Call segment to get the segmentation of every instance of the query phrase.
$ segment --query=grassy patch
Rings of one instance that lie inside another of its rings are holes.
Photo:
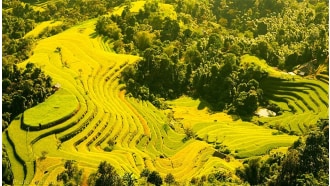
[[[296,136],[282,135],[273,135],[272,133],[277,131],[270,129],[266,128],[254,125],[254,124],[246,122],[233,122],[229,123],[225,122],[213,122],[211,123],[199,123],[194,126],[193,129],[197,133],[198,137],[211,144],[216,145],[220,145],[225,146],[230,149],[233,154],[239,157],[248,157],[266,154],[270,150],[274,148],[286,146],[290,146],[297,138]]]
[[[24,116],[24,123],[29,126],[35,127],[45,125],[52,123],[55,123],[63,118],[73,115],[77,110],[79,107],[78,101],[76,97],[68,91],[65,89],[61,88],[61,89],[57,91],[54,95],[50,96],[46,101],[32,108],[25,111]]]
[[[292,79],[292,75],[289,74],[285,72],[280,71],[276,69],[275,68],[268,65],[265,60],[262,60],[257,57],[246,54],[246,55],[241,56],[241,65],[253,64],[260,67],[263,70],[267,71],[269,74],[269,76],[279,78],[288,79]],[[302,79],[298,76],[295,76],[295,79]]]
[[[169,104],[171,108],[171,112],[174,112],[173,116],[176,121],[177,125],[181,123],[185,128],[191,128],[195,123],[204,122],[214,122],[221,121],[232,122],[233,120],[231,116],[224,113],[218,112],[214,113],[210,113],[208,108],[203,101],[201,101],[198,99],[193,99],[190,97],[184,96],[175,100],[169,101],[167,101],[167,104]]]
[[[173,5],[161,3],[159,3],[159,9],[160,15],[163,19],[166,17],[168,17],[174,20],[178,19],[177,18],[177,15],[173,6]],[[131,5],[130,11],[134,13],[138,13],[141,9],[144,10],[144,6],[146,2],[147,1],[135,1],[137,2],[132,2]],[[117,15],[121,15],[126,6],[119,6],[121,7],[116,7],[112,13],[112,14]]]
[[[138,13],[140,9],[144,9],[144,7],[145,1],[135,1],[137,2],[132,2],[131,5],[130,11],[136,13]],[[126,6],[122,6],[114,8],[114,12],[113,10],[112,14],[117,15],[121,15]]]

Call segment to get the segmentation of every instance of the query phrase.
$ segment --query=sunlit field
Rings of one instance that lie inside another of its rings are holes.
[[[29,63],[33,63],[52,78],[54,93],[43,102],[19,114],[2,134],[3,145],[5,145],[14,175],[14,185],[43,185],[58,184],[57,176],[65,170],[64,165],[67,160],[74,160],[83,172],[81,185],[88,185],[88,176],[98,170],[101,160],[111,164],[120,176],[130,172],[137,178],[136,185],[150,185],[140,174],[145,169],[158,172],[162,178],[171,173],[179,185],[192,185],[191,179],[212,179],[207,176],[221,171],[231,178],[230,184],[243,183],[236,173],[239,167],[244,167],[249,160],[258,157],[265,159],[275,152],[285,154],[290,146],[302,136],[307,134],[311,129],[316,128],[319,120],[328,117],[329,76],[323,72],[326,66],[313,76],[300,76],[269,66],[266,61],[246,53],[233,61],[243,67],[253,65],[261,71],[267,72],[267,77],[260,80],[257,85],[262,89],[262,97],[270,103],[276,104],[281,111],[275,116],[269,117],[259,116],[254,112],[248,117],[231,114],[227,103],[222,111],[213,111],[211,104],[200,96],[196,99],[181,93],[174,99],[165,99],[166,108],[162,109],[156,107],[149,101],[133,97],[124,83],[122,73],[131,66],[142,60],[142,55],[134,55],[127,52],[118,53],[114,52],[115,41],[94,31],[99,17],[95,16],[53,36],[38,38],[45,29],[59,26],[64,23],[59,20],[45,21],[37,24],[32,31],[25,33],[24,38],[34,38],[36,43],[30,57],[17,65],[23,69]],[[159,20],[168,17],[175,21],[180,19],[178,29],[198,27],[183,22],[191,18],[191,14],[178,13],[176,7],[171,4],[159,3]],[[160,65],[173,63],[171,67],[183,63],[188,57],[179,41],[167,41],[182,57],[161,54]],[[201,79],[211,77],[215,70],[222,70],[225,65],[211,66],[213,62],[208,62],[200,72],[206,72]],[[223,20],[214,17],[212,23],[199,22],[199,24],[212,25],[219,33],[227,23]],[[132,14],[138,14],[147,1],[134,1],[129,7]],[[115,7],[104,16],[121,15],[127,5]],[[146,20],[136,32],[151,32]],[[219,50],[210,61],[219,58],[232,48]],[[208,34],[208,30],[196,28],[197,31],[188,36]],[[198,43],[192,40],[190,44],[202,48],[208,46],[206,41]],[[47,6],[47,2],[37,2],[32,7],[42,9]],[[202,58],[206,53],[196,51],[191,52],[200,58],[200,63],[204,62]],[[129,44],[125,43],[125,47],[133,46],[137,39],[132,36],[133,40]],[[198,74],[200,69],[196,69],[191,72],[191,76]],[[235,80],[230,80],[231,85],[239,87]],[[152,54],[160,51],[154,49],[146,52]],[[204,88],[212,83],[205,82],[200,87]],[[257,92],[256,87],[245,92]],[[220,76],[209,81],[220,81]],[[265,107],[260,103],[256,101],[259,108]],[[153,73],[148,71],[143,78]],[[218,89],[219,94],[226,90]],[[154,36],[162,33],[158,30]],[[189,68],[194,65],[195,61],[190,64]],[[175,64],[171,59],[177,59]],[[140,49],[133,51],[138,53]],[[190,33],[186,30],[185,35]]]

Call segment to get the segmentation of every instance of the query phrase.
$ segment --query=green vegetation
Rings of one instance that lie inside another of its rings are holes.
[[[301,47],[293,38],[285,40],[277,35],[282,33],[287,25],[281,25],[281,19],[274,18],[271,22],[272,13],[262,12],[272,6],[285,7],[283,2],[277,2],[270,5],[263,1],[257,4],[249,3],[237,4],[230,11],[223,7],[229,6],[216,1],[209,4],[214,7],[211,13],[207,6],[207,2],[200,2],[188,2],[180,3],[176,8],[177,14],[180,13],[176,19],[158,17],[158,21],[154,23],[153,18],[160,15],[159,8],[163,4],[155,2],[145,4],[143,9],[137,15],[130,13],[129,8],[120,15],[114,15],[109,18],[118,25],[124,36],[135,36],[142,39],[136,39],[127,51],[125,46],[131,40],[123,38],[122,49],[117,51],[123,51],[127,53],[139,53],[143,58],[138,64],[126,70],[123,78],[127,85],[127,89],[133,96],[150,101],[158,107],[161,98],[169,99],[177,98],[182,94],[199,97],[209,102],[212,110],[227,110],[231,113],[243,115],[251,115],[260,106],[268,106],[263,97],[263,90],[259,86],[259,81],[266,78],[269,74],[277,77],[281,74],[267,65],[291,71],[295,66],[313,62],[313,68],[325,62],[327,53],[320,54],[316,61],[313,56],[304,49],[301,55],[296,51],[293,55],[291,50]],[[294,27],[302,21],[291,12],[287,12],[283,9],[279,12],[291,18],[289,25]],[[238,13],[246,10],[258,12],[262,15],[251,20],[251,15]],[[197,21],[198,28],[192,24],[189,29],[179,24],[180,20],[191,24]],[[255,57],[243,56],[246,52],[267,60],[262,62]],[[300,7],[307,6],[306,2],[296,3],[291,7]],[[219,19],[220,25],[216,26],[212,13]],[[244,28],[237,26],[237,22],[252,26]],[[282,46],[291,45],[287,50],[279,52]],[[231,31],[246,33],[246,35],[231,34]],[[325,29],[321,26],[321,22],[316,22],[318,29]],[[316,42],[319,47],[326,48],[323,44]],[[238,2],[226,2],[232,6]],[[309,74],[315,72],[309,70],[303,72]],[[313,27],[309,23],[303,22],[309,27]],[[252,25],[256,25],[257,29],[253,30]],[[144,21],[148,21],[148,27],[146,27]],[[214,23],[211,27],[205,23]],[[164,26],[158,26],[161,21]],[[143,35],[140,27],[144,28]],[[252,33],[253,38],[247,35]],[[199,29],[204,29],[201,34]],[[325,4],[317,4],[321,7]],[[125,31],[131,31],[128,35]],[[199,20],[202,16],[204,21]],[[221,29],[221,35],[218,34]]]
[[[328,118],[328,94],[327,96],[328,85],[320,81],[296,78],[294,76],[295,80],[287,79],[269,78],[261,82],[261,86],[264,91],[264,96],[269,99],[271,103],[278,105],[280,109],[276,114],[283,114],[275,118],[262,118],[258,121],[268,126],[287,133],[298,134],[303,134],[309,131],[310,126],[314,126],[320,118]]]
[[[3,161],[3,185],[92,185],[303,185],[325,185],[328,181],[328,92],[329,86],[328,65],[328,3],[323,1],[301,0],[251,0],[241,1],[237,0],[129,1],[120,0],[104,1],[87,0],[63,1],[14,1],[4,0],[3,5]],[[271,113],[268,118],[260,114],[259,110]]]
[[[82,181],[82,178],[83,170],[79,169],[77,163],[71,160],[67,160],[64,165],[65,169],[65,170],[58,175],[57,178],[58,181],[63,181],[63,184],[66,185],[80,185]]]
[[[12,184],[13,178],[13,174],[10,161],[8,157],[8,154],[6,150],[4,145],[2,145],[2,171],[3,171],[2,175],[2,179],[4,183]]]
[[[280,153],[273,154],[265,160],[258,158],[251,159],[242,167],[236,170],[236,174],[252,185],[262,184],[275,185],[298,185],[302,184],[321,185],[328,183],[329,166],[328,149],[328,121],[325,120],[318,122],[318,127],[313,129],[303,138],[299,138],[289,149],[285,155]]]
[[[276,132],[276,130],[261,128],[253,124],[246,122],[233,122],[229,123],[221,122],[213,122],[211,123],[199,123],[194,125],[193,129],[196,133],[199,138],[209,143],[214,145],[218,149],[222,146],[226,147],[231,151],[233,155],[239,158],[243,158],[257,156],[265,154],[272,149],[277,148],[283,146],[288,146],[294,142],[298,137],[282,134],[284,135],[273,135],[272,133]]]
[[[67,118],[67,119],[73,115],[78,111],[79,107],[77,99],[71,93],[64,89],[61,89],[51,96],[44,102],[32,108],[25,111],[24,114],[24,118],[23,123],[28,126],[32,128],[40,127],[41,128],[46,128],[44,126],[57,124],[62,122],[63,118]],[[57,121],[59,117],[62,120]]]
[[[52,88],[52,79],[50,76],[46,76],[40,67],[36,67],[33,63],[27,63],[24,70],[19,68],[16,64],[3,64],[2,69],[3,74],[2,87],[2,94],[3,92],[2,101],[2,130],[6,129],[10,123],[17,115],[21,113],[27,109],[32,107],[42,102],[54,92]]]
[[[98,169],[97,173],[91,174],[88,179],[89,185],[102,186],[118,185],[118,186],[123,184],[122,181],[122,180],[118,174],[116,172],[114,167],[108,163],[104,161],[105,162],[101,162],[98,168]]]

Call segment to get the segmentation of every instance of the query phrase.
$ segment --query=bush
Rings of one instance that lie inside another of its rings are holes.
[[[209,174],[211,175],[208,175],[207,179],[209,183],[214,183],[215,182],[215,178],[213,174]]]
[[[110,152],[114,149],[113,148],[112,146],[106,146],[104,149],[104,151],[109,152]]]
[[[164,180],[166,184],[167,183],[169,185],[173,183],[175,183],[175,179],[174,176],[170,173],[168,174],[167,174]]]
[[[230,154],[231,152],[231,150],[227,148],[222,152],[225,154]]]
[[[272,111],[276,113],[277,115],[281,115],[281,110],[279,106],[273,103],[270,104],[266,106],[268,107],[266,107],[267,109]]]
[[[222,182],[227,180],[227,178],[230,178],[230,174],[229,176],[228,173],[221,171],[216,171],[218,172],[214,173],[214,177],[217,181]]]
[[[105,161],[104,161],[99,164],[98,171],[95,173],[93,173],[89,176],[88,181],[89,185],[101,186],[105,186],[118,185],[118,186],[123,185],[122,179],[121,178],[117,173],[114,167],[110,164]]]
[[[147,179],[148,182],[153,184],[157,186],[158,186],[162,185],[163,181],[158,172],[157,171],[153,171],[152,173],[151,171],[151,175],[150,173]]]

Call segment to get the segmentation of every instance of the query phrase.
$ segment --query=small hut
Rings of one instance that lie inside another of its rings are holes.
[[[60,89],[61,88],[61,84],[57,83],[52,87],[54,91],[56,91]]]

